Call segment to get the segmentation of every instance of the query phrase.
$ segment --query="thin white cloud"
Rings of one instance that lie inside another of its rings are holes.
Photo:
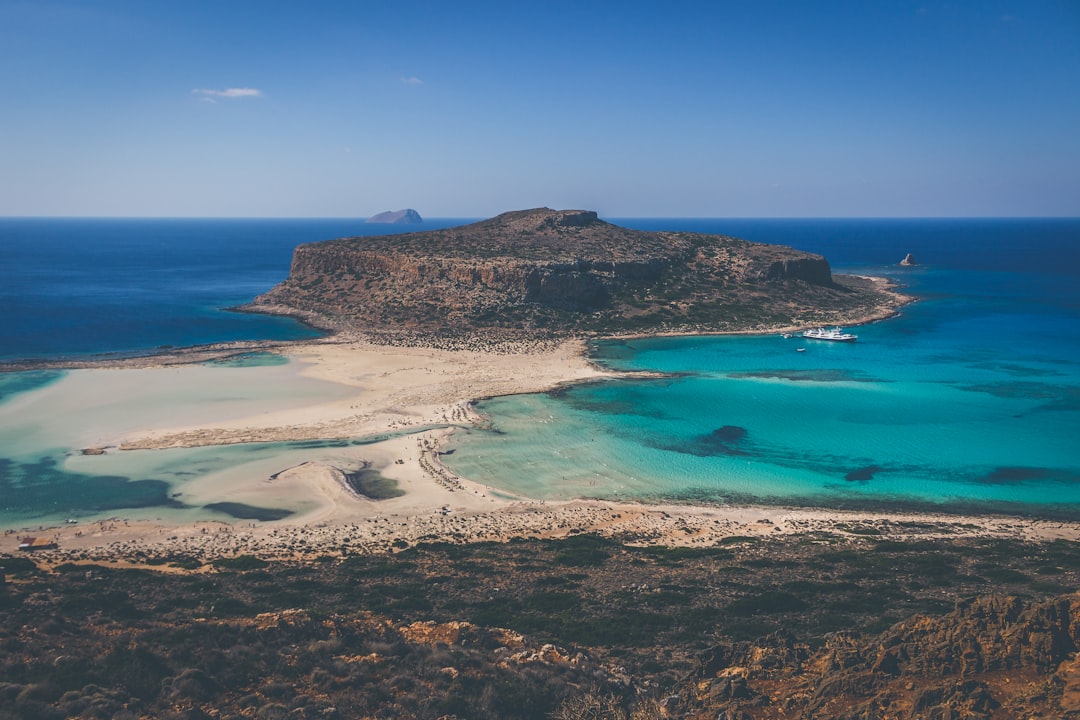
[[[229,99],[253,97],[262,97],[262,92],[255,88],[227,88],[223,90],[203,89],[195,89],[191,92],[210,102],[215,102],[219,99]]]
[[[414,86],[423,84],[422,80],[414,76],[408,77],[402,77],[401,82],[406,85]]]

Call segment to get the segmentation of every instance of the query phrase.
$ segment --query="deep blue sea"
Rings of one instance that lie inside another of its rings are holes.
[[[825,254],[835,271],[892,276],[920,300],[895,319],[851,329],[861,337],[853,346],[774,336],[661,338],[596,343],[594,357],[615,368],[659,370],[672,375],[658,380],[619,380],[578,386],[556,393],[492,399],[480,404],[496,429],[458,433],[448,464],[467,477],[538,499],[583,496],[950,510],[988,510],[1080,518],[1080,220],[855,220],[613,219],[629,227],[714,232]],[[290,320],[228,312],[286,277],[295,244],[337,237],[452,226],[466,220],[435,220],[417,228],[370,225],[351,220],[78,220],[0,219],[0,359],[148,352],[158,348],[243,339],[299,339],[315,333]],[[242,447],[112,455],[110,475],[93,475],[94,461],[77,455],[74,439],[47,442],[48,429],[21,427],[15,411],[0,432],[0,517],[23,518],[167,503],[168,493],[210,467],[219,469],[255,453]],[[0,405],[46,397],[64,373],[17,373],[0,376]],[[90,431],[71,421],[56,438],[81,438]],[[289,463],[302,462],[306,447],[289,447]],[[920,265],[903,269],[896,264],[910,251]],[[273,447],[257,450],[271,468]]]
[[[233,312],[226,309],[245,303],[287,277],[293,250],[299,244],[342,237],[441,228],[465,222],[461,220],[428,219],[420,226],[371,224],[352,219],[82,219],[0,218],[0,328],[0,361],[110,353],[139,354],[169,346],[180,347],[238,340],[290,340],[314,337],[319,333],[291,319]]]

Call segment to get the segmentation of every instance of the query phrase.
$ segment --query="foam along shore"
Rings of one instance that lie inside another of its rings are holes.
[[[74,560],[115,561],[133,557],[210,557],[242,553],[284,558],[385,550],[422,541],[470,542],[525,537],[558,537],[591,531],[630,542],[696,546],[749,538],[825,532],[844,537],[1018,537],[1033,540],[1080,539],[1080,524],[999,517],[970,517],[848,512],[798,508],[660,505],[584,500],[546,502],[517,498],[452,474],[439,459],[455,427],[483,421],[470,409],[472,399],[542,391],[566,383],[603,379],[610,374],[587,361],[584,344],[577,341],[506,352],[384,346],[353,342],[299,344],[286,349],[291,365],[268,372],[263,380],[288,383],[291,372],[313,383],[301,397],[286,392],[274,401],[180,403],[167,414],[140,416],[126,422],[105,422],[94,430],[99,443],[77,460],[88,465],[126,454],[123,449],[158,449],[255,442],[368,438],[372,441],[340,451],[337,463],[281,456],[253,471],[210,473],[184,481],[176,490],[178,498],[189,507],[288,508],[293,512],[280,520],[201,513],[180,515],[154,509],[125,512],[123,516],[32,530],[57,540],[60,548],[40,554],[54,561]],[[145,366],[137,370],[113,370],[56,389],[119,394],[144,392],[158,384],[176,384],[169,392],[184,394],[189,384],[207,381],[205,366]],[[348,483],[351,471],[369,470],[400,492],[370,495]],[[6,528],[11,544],[24,529]],[[255,368],[234,369],[248,378]]]

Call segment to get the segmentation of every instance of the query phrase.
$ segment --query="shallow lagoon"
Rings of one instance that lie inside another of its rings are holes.
[[[922,300],[891,320],[854,329],[861,337],[854,345],[777,336],[648,338],[597,343],[594,358],[616,369],[660,371],[672,376],[654,380],[613,380],[544,395],[495,398],[478,407],[493,420],[494,431],[460,433],[448,465],[465,476],[532,497],[658,498],[718,502],[801,504],[826,507],[1016,512],[1080,518],[1080,289],[1058,264],[1035,273],[1029,257],[1015,273],[1004,255],[999,268],[860,266],[847,271],[894,276]]]
[[[47,522],[123,509],[126,516],[138,516],[131,510],[143,507],[142,514],[190,520],[192,516],[215,517],[199,506],[208,499],[228,495],[231,488],[255,477],[264,478],[289,466],[314,459],[346,464],[359,461],[360,449],[349,443],[263,443],[166,450],[110,452],[104,455],[81,455],[82,448],[116,445],[127,434],[151,428],[175,428],[218,423],[317,404],[338,398],[344,389],[340,385],[303,376],[303,363],[284,362],[259,356],[236,362],[149,369],[52,371],[0,375],[0,523]],[[267,486],[260,491],[259,504],[268,508],[287,501]],[[286,508],[302,513],[308,506],[291,502]]]
[[[658,228],[720,232],[822,252],[848,273],[893,274],[923,300],[896,319],[856,329],[861,340],[853,346],[770,337],[645,339],[597,344],[595,358],[616,368],[660,370],[676,376],[654,381],[613,381],[577,387],[557,394],[500,398],[482,402],[497,431],[460,433],[446,462],[464,475],[513,493],[542,498],[589,496],[887,507],[999,510],[1077,517],[1080,509],[1080,221],[663,221],[652,223]],[[82,456],[78,449],[106,444],[143,427],[180,427],[316,403],[339,392],[341,387],[304,378],[295,364],[276,365],[273,356],[254,356],[237,363],[156,370],[0,373],[0,522],[42,522],[124,508],[124,515],[213,516],[200,508],[177,507],[249,477],[263,477],[309,459],[346,463],[363,452],[351,444],[264,444]],[[240,267],[208,256],[203,264],[221,269],[220,286],[234,292]],[[83,351],[64,329],[49,336],[59,354]],[[910,250],[926,265],[901,271],[892,264]],[[86,306],[73,302],[66,322],[85,325]],[[258,268],[246,298],[272,284]],[[99,335],[94,350],[125,349]],[[50,326],[27,315],[25,324],[45,332]],[[152,340],[183,345],[186,334]],[[235,224],[218,223],[216,232],[235,233]],[[33,349],[11,347],[7,353],[22,357]],[[95,315],[95,322],[109,322],[112,310]],[[650,221],[620,223],[649,229]]]

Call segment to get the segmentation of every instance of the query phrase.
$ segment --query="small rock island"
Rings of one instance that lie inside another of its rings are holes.
[[[367,223],[382,224],[422,224],[423,220],[419,213],[413,209],[404,209],[402,210],[381,212],[367,219]]]
[[[296,316],[327,329],[356,331],[384,339],[484,337],[511,340],[601,335],[749,331],[877,318],[891,315],[904,299],[874,279],[833,274],[826,258],[783,246],[755,243],[726,236],[683,232],[652,232],[621,227],[601,220],[594,211],[541,208],[508,212],[476,223],[438,230],[371,237],[355,237],[301,245],[295,249],[289,278],[247,306],[247,310]]]

